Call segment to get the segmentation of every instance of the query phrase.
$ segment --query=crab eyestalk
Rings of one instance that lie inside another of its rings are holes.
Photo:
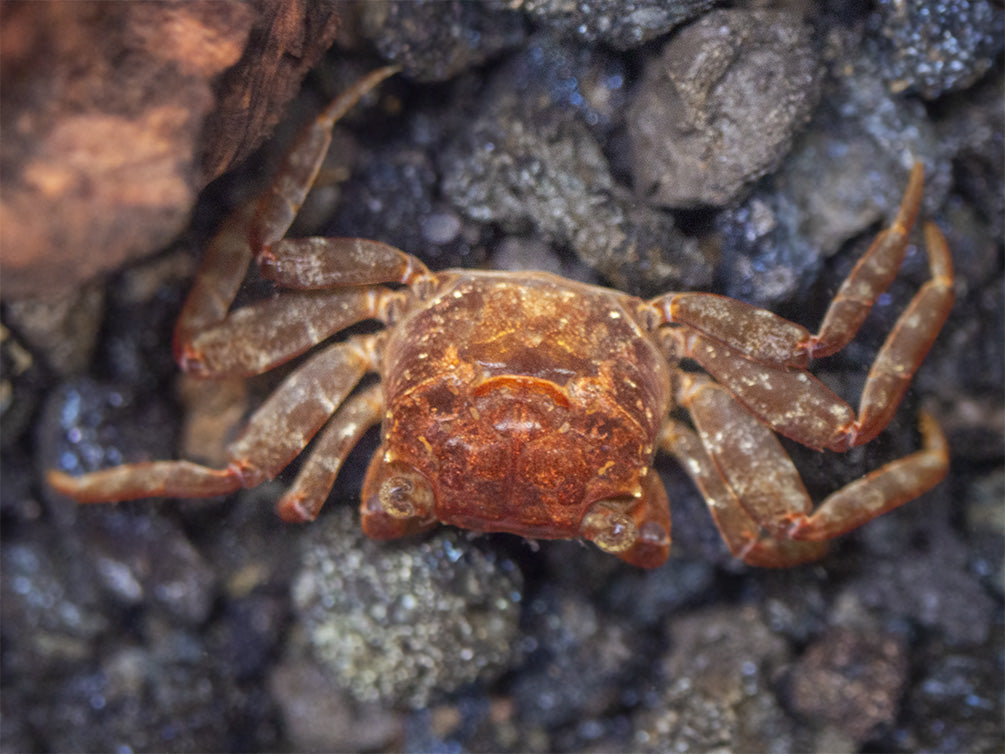
[[[379,453],[371,464],[363,489],[363,501],[361,505],[361,520],[364,531],[370,537],[376,539],[391,539],[423,531],[435,525],[435,499],[432,487],[425,477],[405,464],[393,461],[385,461]]]
[[[582,535],[606,553],[619,555],[630,549],[636,542],[639,534],[637,526],[628,511],[633,501],[626,498],[619,498],[599,501],[593,504],[583,519],[581,526]]]
[[[639,496],[629,495],[598,500],[590,506],[580,525],[580,535],[593,542],[603,551],[615,555],[627,563],[644,568],[652,568],[663,564],[668,557],[671,542],[669,510],[665,491],[657,473],[650,473],[643,477]]]

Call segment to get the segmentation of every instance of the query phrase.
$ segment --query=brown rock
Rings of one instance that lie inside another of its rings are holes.
[[[76,287],[80,282],[162,246],[184,226],[198,190],[237,160],[247,155],[264,138],[303,76],[332,41],[338,22],[331,5],[291,0],[282,3],[198,2],[179,4],[68,2],[6,4],[0,37],[2,81],[0,168],[5,176],[0,194],[0,238],[4,297],[23,297]]]
[[[828,723],[845,733],[857,742],[866,741],[881,726],[895,721],[907,673],[906,648],[898,638],[892,635],[839,628],[832,630],[810,646],[794,668],[790,688],[792,706],[798,712],[813,721]]]

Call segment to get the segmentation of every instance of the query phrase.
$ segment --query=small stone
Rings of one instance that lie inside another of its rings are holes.
[[[662,659],[663,689],[635,719],[635,743],[640,750],[648,752],[686,751],[719,752],[741,751],[782,752],[808,749],[808,742],[796,738],[795,730],[771,691],[775,676],[788,660],[789,651],[784,641],[772,633],[753,607],[713,607],[690,613],[668,623],[672,639],[671,648]]]
[[[628,130],[633,156],[633,178],[637,193],[652,202],[669,207],[724,206],[734,201],[749,184],[777,166],[790,147],[793,136],[809,117],[818,95],[818,63],[812,47],[810,29],[789,12],[726,10],[710,13],[677,34],[664,48],[660,57],[647,63],[643,81],[628,112]]]
[[[835,627],[809,647],[794,667],[789,690],[792,707],[809,719],[827,722],[837,727],[859,743],[866,741],[880,726],[893,724],[896,717],[908,670],[906,648],[898,638],[880,633],[869,633]]]
[[[282,712],[284,724],[294,749],[298,751],[367,751],[390,750],[402,734],[403,723],[401,713],[382,709],[372,704],[358,704],[332,681],[315,663],[305,660],[283,662],[273,667],[269,676],[268,685]]]
[[[510,6],[520,9],[555,29],[589,43],[601,42],[621,50],[631,49],[670,31],[678,25],[698,15],[713,4],[712,0],[509,0]]]
[[[580,259],[620,288],[643,295],[652,295],[672,288],[697,288],[711,281],[711,265],[696,241],[678,232],[670,215],[640,204],[615,182],[606,159],[586,125],[573,113],[558,105],[538,106],[515,95],[490,97],[475,121],[447,145],[441,156],[444,192],[461,212],[478,223],[498,223],[507,233],[526,234],[528,226],[546,241],[571,248]]]
[[[421,708],[436,695],[447,693],[465,684],[499,675],[514,658],[522,580],[513,563],[480,551],[455,530],[444,529],[428,539],[400,544],[376,543],[366,538],[349,510],[340,510],[315,523],[306,535],[301,569],[293,588],[294,605],[308,637],[314,657],[337,684],[359,701]]]
[[[886,59],[886,74],[892,91],[917,91],[927,99],[934,99],[947,92],[965,89],[991,68],[996,57],[1001,53],[1005,39],[1002,10],[986,0],[879,0],[873,21],[879,27],[881,48]]]
[[[523,40],[524,26],[519,15],[507,10],[498,3],[474,3],[457,0],[411,0],[407,2],[362,3],[364,34],[372,41],[384,58],[401,66],[405,75],[418,81],[444,81],[471,67],[482,64],[507,48],[518,44]]]

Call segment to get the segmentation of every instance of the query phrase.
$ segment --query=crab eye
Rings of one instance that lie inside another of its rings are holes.
[[[432,513],[434,499],[432,489],[426,480],[420,475],[403,471],[390,476],[382,482],[378,490],[377,499],[384,513],[396,519],[424,518]]]
[[[593,504],[583,519],[580,530],[584,537],[594,542],[601,550],[613,554],[623,553],[633,546],[639,537],[638,529],[633,518],[628,512],[632,503],[631,499],[614,498],[598,501]]]

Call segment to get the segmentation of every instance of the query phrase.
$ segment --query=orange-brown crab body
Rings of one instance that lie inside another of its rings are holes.
[[[663,494],[651,469],[657,435],[672,398],[668,363],[636,319],[631,297],[544,273],[523,274],[459,271],[439,274],[439,291],[396,326],[385,347],[383,368],[386,411],[381,445],[364,486],[363,499],[378,494],[380,484],[399,466],[416,470],[431,488],[435,520],[469,529],[507,532],[542,538],[578,538],[587,510],[599,500]],[[367,533],[376,537],[399,536],[402,532],[388,520],[388,530],[363,516]]]

